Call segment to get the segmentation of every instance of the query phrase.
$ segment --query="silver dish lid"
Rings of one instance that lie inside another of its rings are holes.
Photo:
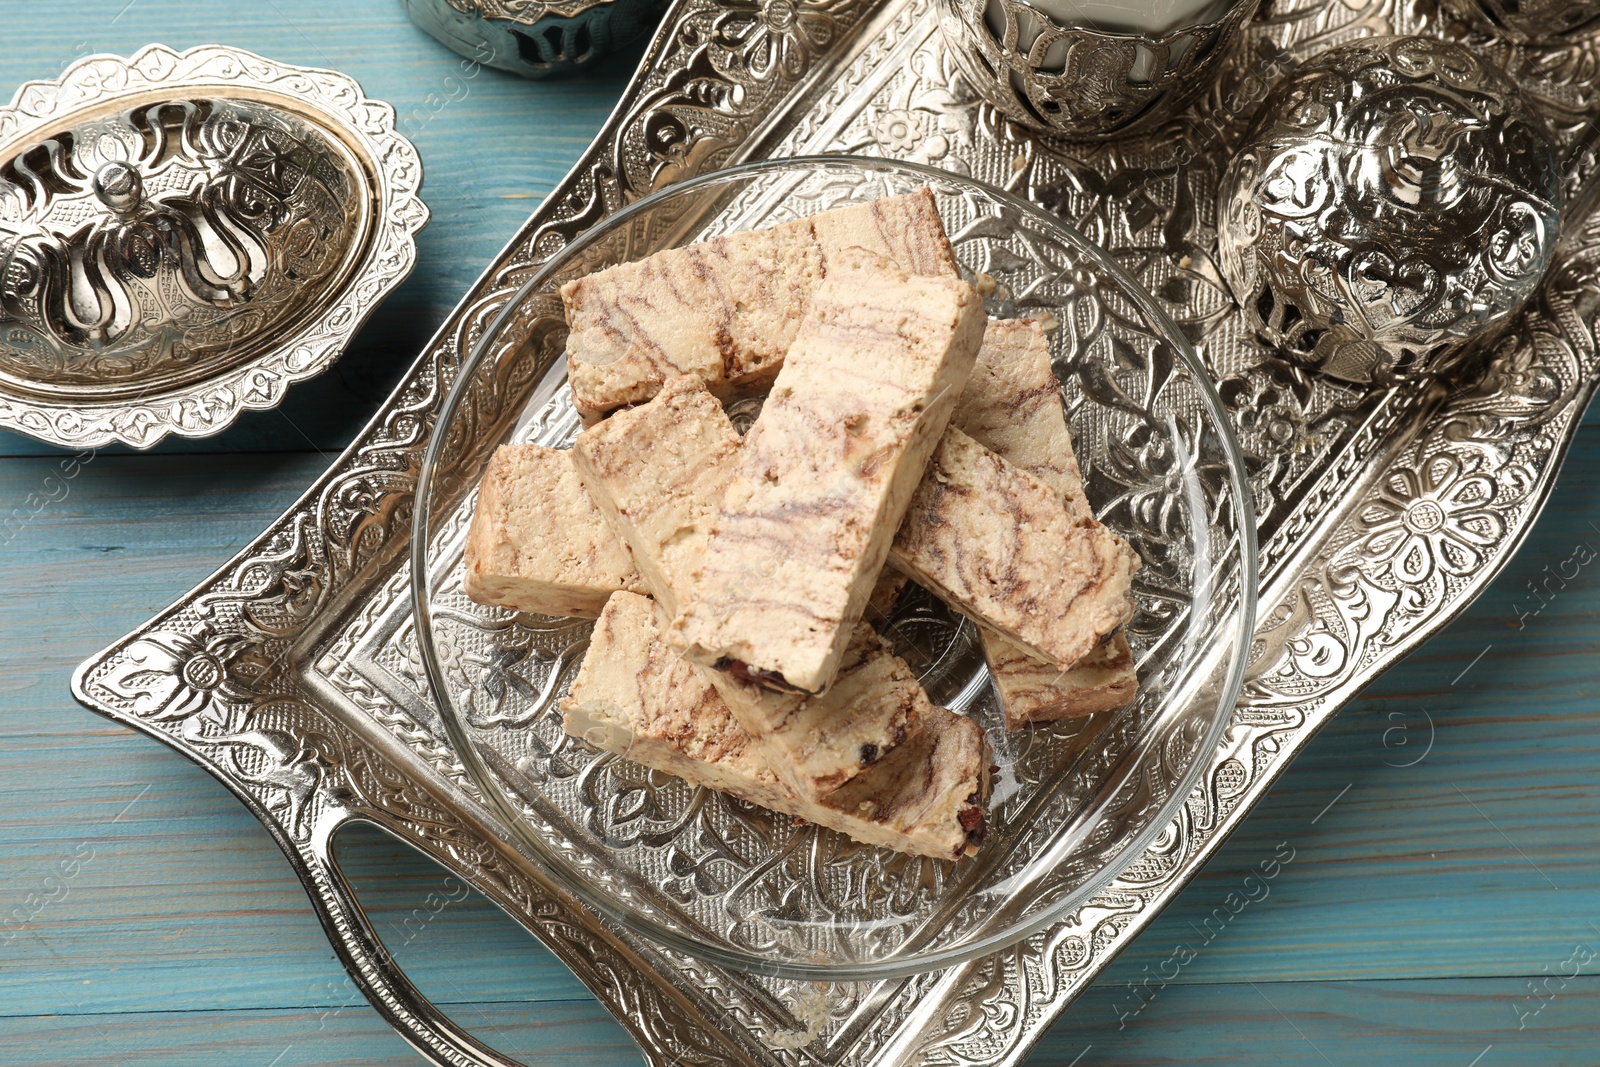
[[[215,44],[178,52],[156,44],[131,57],[93,56],[76,63],[56,81],[26,83],[0,115],[0,425],[66,447],[95,447],[115,440],[146,448],[170,433],[197,437],[219,431],[245,409],[275,406],[289,385],[331,365],[378,302],[407,275],[415,262],[415,235],[429,215],[418,195],[423,174],[415,148],[396,132],[392,107],[366,98],[354,80],[337,72],[284,64]]]

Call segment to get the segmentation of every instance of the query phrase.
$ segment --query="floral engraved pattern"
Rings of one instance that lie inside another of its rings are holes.
[[[749,75],[758,81],[765,81],[777,75],[790,80],[798,79],[833,41],[838,31],[837,16],[843,5],[834,0],[736,0],[712,24],[716,43],[734,52]]]
[[[970,91],[956,72],[949,52],[918,52],[910,58],[915,77],[904,80],[880,105],[877,101],[863,111],[860,122],[868,136],[846,142],[837,150],[853,153],[877,155],[936,166],[958,174],[971,175],[969,156],[973,143],[970,124],[964,121],[963,113],[975,101]]]
[[[441,657],[452,670],[451,680],[463,695],[468,722],[478,729],[525,726],[548,709],[576,671],[588,643],[583,626],[568,618],[533,619],[529,616],[500,613],[484,632],[478,619],[446,612],[437,620]],[[490,642],[469,639],[462,628],[471,627],[479,638],[485,631],[495,636]]]
[[[246,638],[233,634],[155,632],[129,647],[127,659],[115,676],[115,683],[143,716],[160,723],[186,719],[214,701],[246,705],[256,699],[257,687],[272,667]]]
[[[580,779],[580,786],[587,799],[586,818],[597,837],[613,847],[626,848],[638,844],[653,846],[671,846],[675,851],[669,866],[681,874],[682,854],[675,840],[683,829],[695,820],[706,800],[706,791],[685,786],[681,781],[609,755],[602,755],[589,762]]]
[[[126,657],[102,681],[108,693],[125,702],[131,712],[152,723],[173,724],[188,747],[229,770],[238,781],[258,787],[268,811],[281,812],[286,826],[304,833],[304,814],[323,777],[320,756],[309,735],[267,726],[272,701],[262,694],[276,668],[255,643],[242,636],[203,629],[189,632],[170,630],[152,632],[128,646]]]
[[[1436,569],[1459,579],[1483,568],[1489,550],[1504,537],[1505,522],[1491,506],[1496,489],[1494,480],[1486,475],[1465,475],[1460,457],[1444,454],[1416,470],[1399,470],[1379,488],[1375,501],[1360,513],[1360,521],[1371,531],[1360,549],[1374,577],[1402,585],[1421,585],[1431,580]]]

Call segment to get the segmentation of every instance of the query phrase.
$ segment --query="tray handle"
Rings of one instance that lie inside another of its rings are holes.
[[[321,924],[349,976],[380,1016],[435,1067],[526,1067],[523,1063],[498,1053],[457,1025],[412,984],[386,949],[331,852],[336,831],[355,822],[369,822],[379,830],[385,827],[351,811],[342,811],[323,821],[311,838],[288,851]]]

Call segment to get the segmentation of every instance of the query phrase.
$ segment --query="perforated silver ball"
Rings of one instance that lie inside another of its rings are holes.
[[[1270,99],[1225,174],[1219,210],[1219,260],[1228,284],[1266,343],[1336,378],[1354,382],[1388,381],[1418,372],[1443,370],[1469,340],[1515,313],[1533,293],[1551,258],[1558,234],[1561,193],[1555,153],[1544,121],[1503,73],[1464,47],[1415,36],[1366,39],[1331,50],[1302,65]]]

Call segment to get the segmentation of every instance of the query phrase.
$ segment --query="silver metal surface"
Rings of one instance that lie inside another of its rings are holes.
[[[666,0],[403,0],[410,19],[446,46],[472,61],[534,79],[581,69],[640,36],[657,22]]]
[[[1025,203],[940,171],[887,160],[787,157],[684,182],[608,221],[582,246],[552,261],[516,304],[513,324],[488,332],[439,419],[414,505],[413,630],[396,638],[397,654],[421,658],[455,750],[523,847],[588,905],[624,927],[688,953],[762,973],[829,981],[876,979],[931,969],[1013,943],[1092,897],[1171,821],[1232,712],[1255,620],[1255,568],[1248,472],[1199,356],[1096,248]],[[1008,735],[972,626],[952,612],[908,609],[882,626],[938,704],[978,722],[992,741],[995,782],[982,852],[972,864],[893,854],[697,789],[594,749],[566,733],[558,703],[589,645],[591,621],[511,612],[474,603],[463,591],[462,554],[479,481],[494,449],[512,440],[569,447],[580,425],[566,382],[561,284],[639,254],[640,236],[671,232],[681,241],[772,224],[926,188],[938,205],[958,265],[991,278],[990,314],[1054,319],[1051,346],[1089,497],[1100,519],[1127,539],[1143,563],[1133,585],[1139,609],[1126,630],[1142,683],[1126,709]]]
[[[1116,32],[1057,22],[1030,0],[941,0],[940,18],[951,53],[970,84],[1011,119],[1032,127],[1071,138],[1090,139],[1113,137],[1148,128],[1170,117],[1201,93],[1225,61],[1238,34],[1261,0],[1233,0],[1219,17],[1159,34]]]
[[[1006,122],[958,80],[925,0],[868,5],[826,0],[803,5],[813,24],[812,61],[793,73],[776,63],[757,75],[712,32],[733,4],[685,0],[671,11],[613,119],[568,179],[514,237],[346,455],[248,549],[179,603],[79,668],[73,690],[88,705],[182,750],[234,790],[268,826],[296,867],[355,981],[399,1031],[437,1064],[499,1063],[418,996],[380,950],[328,856],[329,836],[350,819],[375,820],[481,888],[555,951],[634,1035],[651,1064],[1015,1064],[1093,978],[1174,896],[1327,719],[1361,687],[1461,611],[1509,559],[1544,502],[1600,372],[1594,322],[1600,307],[1600,219],[1573,219],[1542,291],[1507,333],[1480,377],[1425,389],[1359,387],[1310,376],[1254,342],[1215,267],[1216,194],[1222,169],[1262,94],[1261,75],[1358,35],[1465,32],[1429,4],[1331,5],[1305,0],[1275,6],[1272,23],[1251,27],[1236,62],[1208,90],[1209,124],[1180,116],[1143,139],[1084,148],[1046,142]],[[612,930],[551,889],[485,818],[440,730],[418,663],[406,653],[410,575],[402,563],[417,461],[460,356],[541,260],[616,207],[678,176],[753,156],[831,149],[918,158],[1000,183],[1062,214],[1119,258],[1196,338],[1235,409],[1236,430],[1253,459],[1264,568],[1264,605],[1245,695],[1200,787],[1160,842],[1080,913],[1006,951],[945,972],[875,983],[812,985],[748,977],[674,956]],[[1525,83],[1544,106],[1564,109],[1555,131],[1567,143],[1585,126],[1590,77],[1600,53],[1581,41],[1531,54],[1496,38],[1476,38],[1506,69],[1538,72]]]
[[[1595,0],[1446,0],[1447,5],[1463,16],[1473,20],[1486,28],[1518,41],[1538,42],[1556,40],[1571,36],[1588,36],[1600,31],[1600,3]]]
[[[316,373],[333,360],[378,301],[407,274],[414,258],[413,236],[428,216],[417,195],[422,171],[414,149],[393,131],[393,110],[364,98],[354,80],[333,72],[284,65],[235,49],[209,45],[181,53],[153,45],[129,59],[99,55],[77,62],[56,81],[25,84],[0,116],[0,425],[64,446],[91,447],[115,440],[143,447],[172,432],[193,436],[216,432],[244,408],[275,404],[288,384]]]
[[[1276,350],[1331,377],[1362,384],[1442,371],[1475,339],[1487,336],[1522,308],[1545,273],[1558,241],[1562,187],[1546,123],[1505,75],[1465,46],[1420,36],[1363,39],[1331,50],[1302,65],[1274,93],[1224,175],[1218,225],[1218,263],[1247,319]]]

